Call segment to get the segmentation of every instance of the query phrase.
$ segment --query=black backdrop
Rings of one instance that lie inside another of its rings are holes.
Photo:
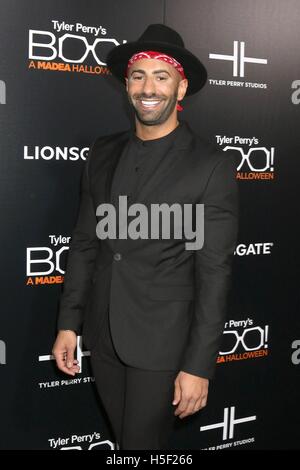
[[[5,449],[59,449],[72,447],[92,450],[115,447],[104,411],[97,404],[87,351],[79,343],[78,356],[82,363],[82,371],[74,382],[57,372],[50,354],[54,339],[58,299],[61,291],[69,238],[75,220],[78,203],[80,175],[88,147],[96,137],[129,128],[131,120],[124,91],[106,71],[105,52],[119,43],[136,39],[150,23],[162,22],[178,30],[185,39],[186,46],[202,59],[208,70],[209,83],[198,95],[184,100],[181,118],[187,120],[195,131],[223,149],[235,151],[241,198],[241,219],[239,239],[234,262],[234,280],[215,379],[211,385],[208,405],[202,412],[179,422],[172,438],[175,449],[277,449],[300,448],[298,392],[300,352],[298,232],[297,223],[298,206],[300,66],[299,51],[300,3],[296,0],[226,0],[126,0],[90,0],[86,2],[72,0],[1,0],[0,31],[1,57],[0,79],[1,209],[1,321],[0,325],[1,437],[0,448]]]

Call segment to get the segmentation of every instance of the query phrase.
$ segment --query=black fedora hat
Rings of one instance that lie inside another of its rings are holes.
[[[186,49],[183,41],[180,35],[174,29],[162,24],[150,24],[137,41],[126,43],[113,48],[109,53],[106,59],[107,65],[112,74],[120,80],[125,83],[125,78],[128,62],[132,55],[140,51],[152,50],[162,52],[175,58],[183,67],[185,75],[188,80],[188,87],[186,95],[191,95],[199,91],[205,85],[207,78],[207,72],[204,66],[196,56]]]

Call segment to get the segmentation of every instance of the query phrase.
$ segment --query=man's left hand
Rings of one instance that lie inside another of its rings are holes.
[[[206,406],[207,401],[209,380],[204,378],[180,371],[176,378],[175,383],[174,399],[172,403],[174,405],[178,405],[174,413],[177,417],[178,414],[180,419],[189,415],[193,414]]]

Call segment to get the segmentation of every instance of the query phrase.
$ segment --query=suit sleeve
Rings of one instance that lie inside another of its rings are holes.
[[[87,301],[93,275],[96,256],[98,251],[99,241],[96,235],[96,227],[97,221],[89,186],[89,181],[88,170],[94,144],[92,144],[88,157],[83,170],[81,182],[81,190],[79,210],[75,227],[72,233],[71,242],[67,262],[63,291],[60,301],[57,325],[58,330],[63,329],[71,329],[79,333],[82,326],[84,309]]]
[[[231,275],[233,255],[236,246],[238,229],[238,187],[235,175],[236,171],[234,158],[228,155],[216,164],[210,176],[201,202],[204,203],[204,243],[202,248],[194,253],[195,281],[196,290],[194,315],[191,324],[188,340],[185,348],[180,370],[199,376],[210,379],[214,376],[217,355],[220,349],[226,315],[227,294],[231,285]]]

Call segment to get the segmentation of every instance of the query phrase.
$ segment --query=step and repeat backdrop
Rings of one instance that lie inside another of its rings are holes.
[[[1,449],[115,449],[115,444],[106,415],[96,395],[89,360],[89,352],[78,337],[77,357],[82,372],[75,377],[64,376],[56,369],[51,352],[56,333],[56,319],[70,239],[78,208],[80,178],[89,147],[96,137],[127,129],[133,122],[125,90],[108,72],[105,61],[107,51],[120,44],[137,39],[150,23],[164,23],[174,28],[183,36],[187,48],[200,57],[208,70],[208,83],[200,93],[183,101],[184,111],[179,114],[200,135],[224,151],[236,154],[236,176],[240,189],[240,230],[234,258],[233,283],[215,379],[210,385],[208,405],[202,412],[179,421],[172,437],[173,449],[300,449],[299,373],[300,369],[299,271],[298,240],[300,89],[300,2],[296,0],[143,0],[91,0],[84,2],[77,0],[0,0],[0,28],[1,60],[0,72],[1,226],[0,407],[1,414],[0,443]]]

